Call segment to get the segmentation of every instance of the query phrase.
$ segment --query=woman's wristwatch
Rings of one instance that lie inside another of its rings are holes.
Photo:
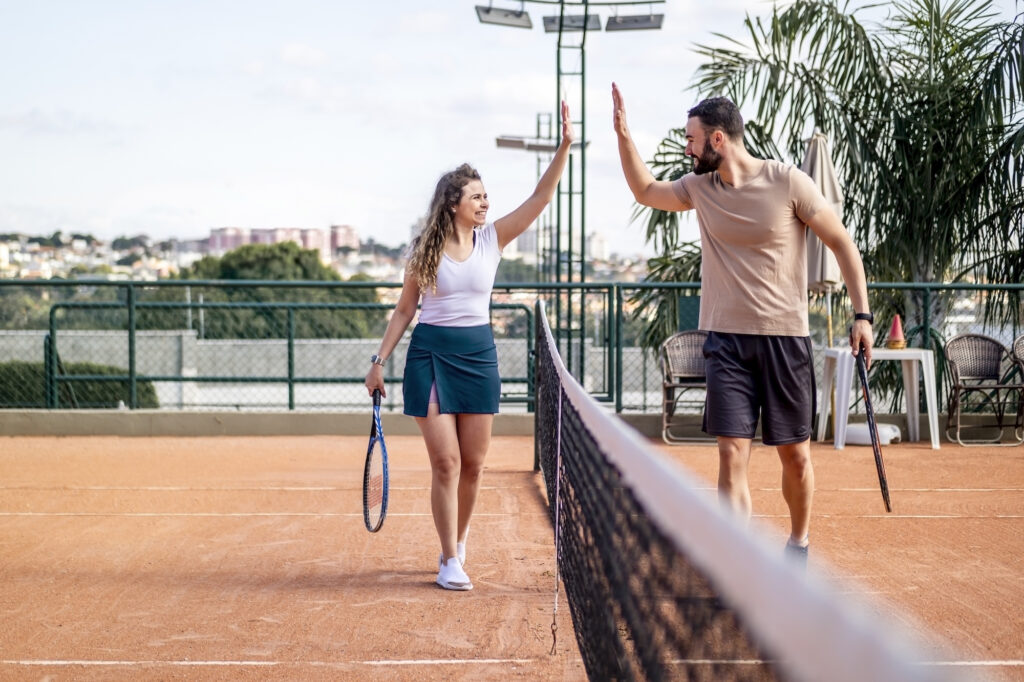
[[[869,324],[873,325],[874,317],[872,313],[855,313],[854,318],[856,320],[866,320]]]
[[[380,366],[384,366],[385,362],[384,358],[376,354],[371,355],[371,360],[372,364],[378,365]]]

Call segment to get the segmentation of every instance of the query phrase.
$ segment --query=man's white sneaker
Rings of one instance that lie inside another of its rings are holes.
[[[437,584],[445,589],[462,591],[474,589],[468,576],[463,569],[460,560],[456,557],[450,557],[447,561],[441,564],[436,580]]]

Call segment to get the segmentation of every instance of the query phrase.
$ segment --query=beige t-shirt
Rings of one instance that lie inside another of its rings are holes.
[[[688,174],[672,183],[677,196],[694,207],[697,213],[702,242],[702,281],[699,324],[701,330],[731,333],[790,336],[808,336],[807,291],[807,267],[805,223],[829,205],[811,179],[796,167],[771,160],[765,161],[761,171],[739,188],[726,184],[716,172],[700,175]]]

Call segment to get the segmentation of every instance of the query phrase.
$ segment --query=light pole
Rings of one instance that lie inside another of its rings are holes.
[[[549,281],[557,283],[583,283],[586,278],[586,150],[588,143],[586,135],[586,38],[589,32],[601,31],[601,18],[590,10],[595,7],[613,8],[605,26],[606,31],[661,29],[664,14],[619,15],[619,7],[664,4],[665,0],[631,0],[613,1],[595,0],[507,0],[507,4],[516,4],[517,8],[494,8],[493,0],[486,6],[476,5],[476,12],[481,23],[528,29],[532,29],[533,22],[524,8],[526,3],[557,6],[558,14],[543,17],[544,32],[557,33],[555,113],[560,110],[560,101],[569,81],[575,81],[572,91],[579,93],[578,101],[569,103],[570,109],[578,118],[573,121],[578,130],[579,152],[570,154],[566,176],[560,181],[556,195],[551,239],[552,263],[543,261]],[[583,290],[566,287],[566,291],[555,295],[553,331],[557,342],[566,337],[569,341],[564,358],[568,369],[579,377],[583,376],[584,359],[583,354],[586,309]],[[580,338],[578,362],[574,362],[572,338]],[[556,124],[553,147],[557,148],[561,130]],[[574,12],[582,8],[582,13],[566,13],[567,8]],[[538,117],[538,138],[540,138],[540,121]],[[549,117],[549,142],[551,121]]]

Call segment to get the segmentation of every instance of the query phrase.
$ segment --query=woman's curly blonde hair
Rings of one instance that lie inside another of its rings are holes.
[[[410,248],[407,266],[407,270],[414,275],[421,292],[436,290],[437,271],[447,239],[454,232],[454,210],[460,201],[465,185],[474,180],[481,180],[480,173],[468,164],[464,163],[454,170],[444,174],[438,181],[430,206],[426,223],[420,235],[415,238]]]

